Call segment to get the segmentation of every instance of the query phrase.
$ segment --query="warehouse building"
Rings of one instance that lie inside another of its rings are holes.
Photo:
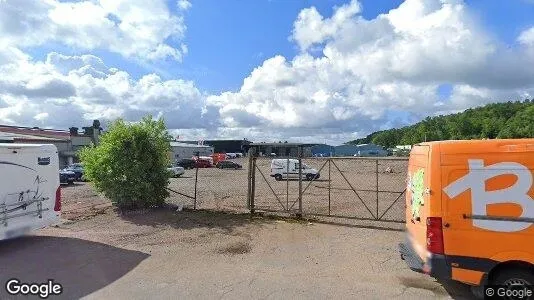
[[[366,157],[387,156],[389,152],[382,147],[378,145],[372,144],[364,144],[356,145],[348,144],[336,146],[332,146],[324,144],[320,144],[312,147],[311,150],[313,156],[318,157],[326,157],[333,156],[342,157],[355,156]]]
[[[98,144],[102,130],[98,121],[95,121],[92,127],[84,127],[81,133],[74,127],[68,130],[45,129],[37,127],[28,127],[16,126],[0,125],[0,143],[13,143],[36,144],[53,144],[58,148],[59,163],[61,168],[65,167],[73,163],[78,162],[77,152],[84,147],[93,144]]]
[[[373,144],[362,144],[356,145],[347,144],[334,147],[335,156],[355,156],[366,157],[387,156],[389,152],[381,146]]]
[[[202,141],[203,146],[204,145],[212,146],[215,153],[240,153],[244,154],[246,153],[251,142],[245,139],[241,140],[206,140]],[[199,145],[199,141],[181,141],[183,143]]]
[[[171,149],[171,160],[177,160],[187,158],[191,158],[196,155],[205,156],[211,156],[214,152],[214,148],[210,146],[204,145],[193,144],[180,142],[174,142],[174,141],[170,143]]]
[[[285,143],[252,143],[248,146],[251,148],[254,148],[256,153],[261,156],[270,156],[293,157],[297,157],[300,149],[304,157],[308,157],[312,156],[311,148],[316,144],[291,143]]]
[[[335,147],[330,145],[324,144],[317,144],[319,145],[312,146],[311,149],[312,156],[317,157],[327,157],[334,156],[335,154]]]

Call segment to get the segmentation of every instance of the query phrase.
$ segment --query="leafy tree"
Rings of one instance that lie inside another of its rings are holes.
[[[153,120],[151,116],[146,116],[141,122],[134,124],[129,124],[119,119],[112,124],[109,129],[101,138],[99,145],[95,147],[87,147],[80,151],[80,157],[85,169],[84,174],[94,185],[97,190],[102,193],[121,209],[134,209],[151,207],[161,205],[168,196],[167,186],[170,175],[168,171],[170,144],[171,138],[168,134],[163,120]]]
[[[397,145],[414,144],[425,141],[431,141],[452,139],[511,138],[519,138],[534,137],[534,129],[532,124],[534,124],[534,101],[527,99],[524,101],[510,101],[503,103],[493,103],[485,106],[468,109],[460,113],[442,116],[428,117],[421,121],[413,125],[400,128],[374,132],[366,137],[349,142],[350,144],[373,143],[387,147],[393,147]]]
[[[531,106],[526,109],[518,113],[512,118],[509,119],[504,127],[499,134],[499,138],[519,138],[534,137],[534,106]]]

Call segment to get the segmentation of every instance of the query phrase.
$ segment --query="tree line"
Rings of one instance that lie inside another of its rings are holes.
[[[457,139],[484,139],[507,138],[529,138],[534,137],[534,99],[522,101],[489,104],[481,107],[472,108],[456,114],[428,117],[414,125],[374,132],[364,138],[358,139],[348,142],[350,144],[372,143],[390,148],[400,145],[412,145],[420,142]]]

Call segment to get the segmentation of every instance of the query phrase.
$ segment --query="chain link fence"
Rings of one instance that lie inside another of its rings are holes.
[[[246,157],[227,160],[233,162],[241,166],[241,168],[220,168],[214,167],[193,169],[185,170],[185,174],[177,178],[171,178],[169,186],[170,194],[168,202],[181,205],[185,208],[192,209],[205,209],[231,211],[244,212],[248,211],[247,207],[248,179],[249,181],[248,169],[249,165]]]
[[[406,158],[364,158],[360,157],[338,158],[276,158],[283,166],[279,169],[271,168],[272,159],[261,157],[254,160],[256,171],[252,210],[282,212],[299,215],[309,215],[382,221],[404,222],[405,216],[405,181],[408,162]],[[282,179],[276,180],[277,172],[282,174]]]
[[[245,157],[230,160],[243,167],[239,169],[202,168],[187,170],[181,177],[171,179],[169,187],[171,191],[169,202],[191,209],[207,209],[239,212],[260,211],[339,218],[348,218],[375,221],[405,222],[405,182],[408,163],[407,158],[388,157],[366,158],[362,157],[332,158],[304,158],[300,159],[292,157]],[[273,166],[273,160],[277,162],[279,166]]]

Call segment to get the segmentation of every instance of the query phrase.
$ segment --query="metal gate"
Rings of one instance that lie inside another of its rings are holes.
[[[298,160],[298,174],[292,177],[287,176],[282,180],[275,180],[271,171],[271,164],[272,158],[249,155],[249,178],[248,207],[251,212],[261,211],[283,213],[299,216],[311,216],[344,218],[373,221],[383,221],[403,223],[405,218],[405,203],[404,198],[406,187],[407,158],[391,157],[339,157],[317,158],[276,158],[280,160]],[[308,176],[311,169],[318,172],[320,176]]]

